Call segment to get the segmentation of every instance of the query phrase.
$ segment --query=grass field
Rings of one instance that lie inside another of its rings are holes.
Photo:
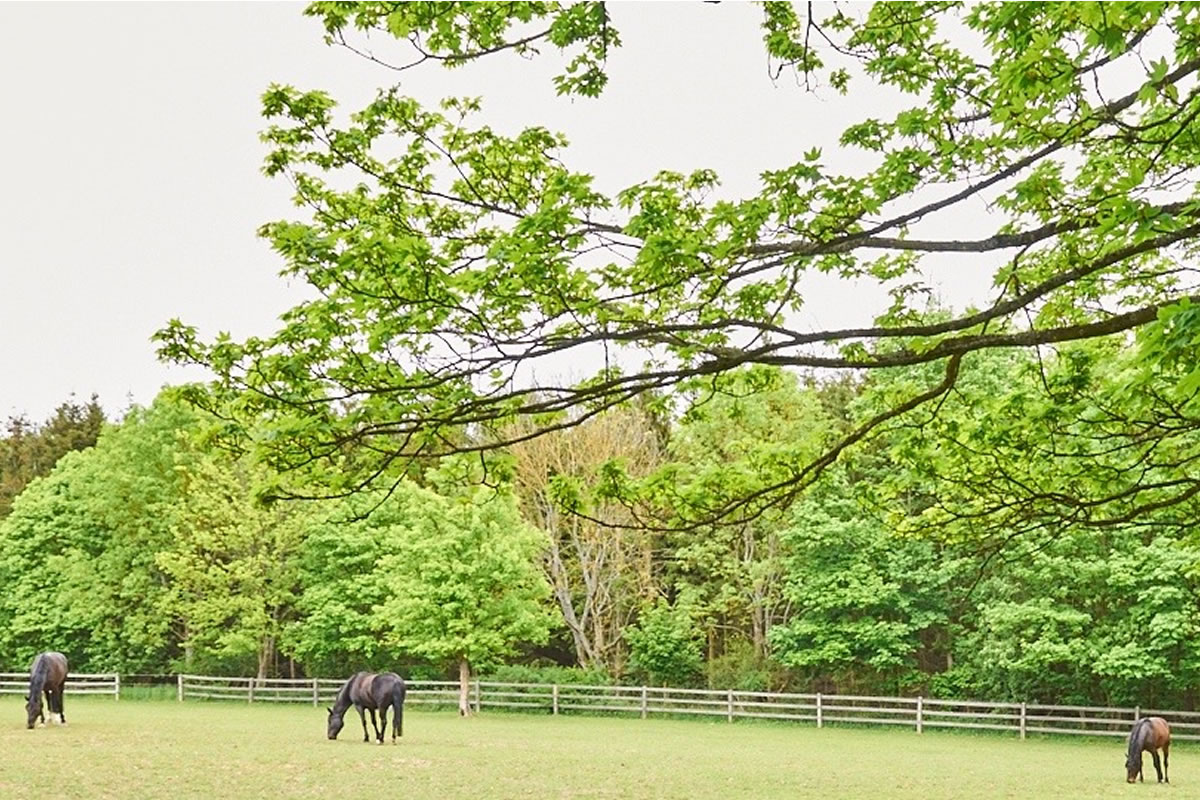
[[[395,747],[362,744],[358,720],[352,709],[339,741],[324,738],[325,711],[314,707],[138,701],[67,697],[68,726],[26,730],[21,697],[0,697],[0,798],[41,797],[138,800],[198,798],[391,798],[454,800],[469,798],[823,798],[1017,798],[1200,797],[1200,749],[1180,744],[1172,755],[1172,785],[1156,786],[1149,757],[1145,761],[1150,782],[1132,787],[1123,782],[1123,741],[1086,737],[1019,740],[1014,737],[892,730],[815,728],[799,725],[689,720],[532,716],[492,713],[464,720],[450,713],[407,711],[403,741]]]

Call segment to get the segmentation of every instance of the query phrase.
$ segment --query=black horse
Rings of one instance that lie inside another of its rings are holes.
[[[1162,717],[1147,717],[1136,722],[1130,735],[1126,762],[1127,782],[1132,783],[1143,779],[1142,764],[1144,751],[1150,751],[1159,782],[1170,782],[1167,774],[1171,734],[1168,723]],[[1160,767],[1158,749],[1162,749],[1162,763]]]
[[[389,704],[394,709],[392,740],[394,745],[397,735],[402,736],[403,705],[406,694],[405,681],[393,672],[379,673],[357,672],[340,689],[333,705],[329,710],[327,734],[329,739],[336,739],[344,724],[344,716],[351,704],[358,710],[363,727],[365,743],[371,741],[366,726],[364,709],[369,709],[378,742],[383,744],[387,726],[387,712]],[[380,722],[376,723],[376,709],[380,711]]]
[[[39,654],[32,662],[29,692],[26,697],[27,721],[27,728],[34,729],[35,719],[44,724],[45,720],[42,704],[43,692],[49,705],[52,722],[57,714],[58,723],[66,725],[63,713],[63,692],[68,672],[68,661],[62,653],[50,651]]]

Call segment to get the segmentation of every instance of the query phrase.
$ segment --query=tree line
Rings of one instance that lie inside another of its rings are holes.
[[[967,363],[955,395],[937,411],[904,417],[836,464],[794,502],[714,522],[702,513],[774,482],[798,452],[817,453],[913,379],[904,370],[839,381],[804,379],[782,369],[758,367],[726,375],[713,390],[676,398],[678,413],[663,415],[650,402],[616,410],[492,454],[486,471],[476,459],[456,455],[396,473],[387,488],[318,501],[270,500],[278,476],[218,420],[182,401],[176,389],[105,427],[94,446],[68,453],[17,497],[0,528],[0,661],[16,667],[50,644],[92,670],[327,676],[397,665],[415,676],[466,678],[474,674],[750,689],[931,695],[1054,702],[1137,703],[1192,707],[1200,656],[1200,547],[1177,503],[1117,524],[1039,508],[1060,481],[1106,483],[1129,470],[1125,438],[1095,432],[1100,415],[1141,413],[1156,400],[1131,393],[1115,405],[1113,381],[1144,358],[1142,347],[1085,344],[1048,360],[1007,352]],[[1142,458],[1144,484],[1187,475],[1189,435],[1173,459]],[[1086,442],[1088,467],[1076,470],[1071,448]],[[637,479],[636,496],[613,484]],[[1037,496],[1021,496],[1018,486],[1038,486]]]

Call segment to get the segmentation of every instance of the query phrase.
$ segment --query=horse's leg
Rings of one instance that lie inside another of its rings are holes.
[[[380,725],[377,734],[377,740],[382,746],[387,730],[387,706],[385,702],[379,709],[380,718]]]
[[[58,690],[58,698],[59,720],[62,725],[66,725],[64,710],[65,682]]]
[[[1151,752],[1152,759],[1156,772],[1158,782],[1163,782],[1163,772],[1162,772],[1160,759],[1157,750],[1152,749]]]
[[[376,710],[374,706],[369,708],[371,716],[372,722],[372,728],[375,734],[377,739],[381,739],[381,737],[377,720]]]
[[[356,704],[356,708],[360,716],[364,733],[364,742],[369,742],[369,736],[366,725],[364,707],[361,705]]]

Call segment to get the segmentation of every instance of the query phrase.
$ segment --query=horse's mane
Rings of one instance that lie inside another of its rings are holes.
[[[334,710],[344,710],[351,705],[350,694],[352,688],[359,675],[364,674],[359,671],[350,676],[339,690],[334,702]]]
[[[39,654],[32,665],[28,701],[36,708],[40,708],[41,704],[41,693],[46,682],[49,670],[49,664],[44,654]]]
[[[1127,766],[1130,766],[1140,759],[1143,744],[1149,730],[1150,718],[1142,718],[1135,725],[1130,734],[1127,758]]]

